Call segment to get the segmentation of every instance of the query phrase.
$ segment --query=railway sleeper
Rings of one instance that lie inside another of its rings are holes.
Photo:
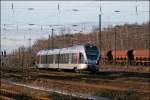
[[[18,99],[18,100],[23,98],[26,97],[26,96],[20,93],[14,92],[16,91],[8,90],[1,89],[1,95],[3,96],[7,96],[5,97],[11,98]]]
[[[0,98],[7,98],[3,100],[16,100],[17,99],[17,100],[22,100],[23,99],[23,100],[26,100],[26,99],[28,100],[28,99],[30,100],[30,99],[35,99],[35,100],[48,100],[48,98],[40,97],[39,96],[27,95],[10,90],[4,90],[4,89],[1,89],[0,92],[2,94],[0,96],[2,96],[2,97],[0,97]],[[8,98],[8,99],[7,99]],[[10,98],[10,99],[9,98]],[[13,99],[12,99],[13,98]]]

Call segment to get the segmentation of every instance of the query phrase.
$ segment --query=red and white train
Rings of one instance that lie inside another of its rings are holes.
[[[70,69],[76,71],[74,72],[78,72],[82,70],[87,70],[93,72],[95,72],[99,70],[100,64],[99,66],[100,54],[100,50],[95,46],[91,44],[84,44],[82,45],[76,45],[71,47],[58,49],[46,50],[42,50],[37,53],[36,58],[36,64],[37,68],[42,68],[59,69]]]

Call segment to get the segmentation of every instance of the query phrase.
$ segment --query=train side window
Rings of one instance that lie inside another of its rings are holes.
[[[53,62],[53,55],[48,55],[47,58],[47,63],[52,64]]]
[[[68,63],[69,61],[69,54],[65,54],[65,63]]]
[[[61,57],[61,63],[64,63],[66,59],[65,58],[65,54],[62,54]]]
[[[40,56],[40,62],[42,65],[42,56]]]
[[[65,63],[66,61],[65,54],[62,54],[61,59],[61,63]]]
[[[46,63],[44,62],[45,60],[44,59],[44,54],[42,57],[42,64]]]
[[[42,63],[42,56],[40,56],[40,63]]]
[[[53,55],[49,55],[50,57],[49,63],[52,64],[53,60]]]
[[[55,65],[55,58],[56,58],[54,54],[53,56],[53,62]]]
[[[48,63],[47,62],[47,57],[48,56],[44,55],[44,64]]]
[[[62,63],[62,54],[60,54],[59,57],[56,57],[59,59],[59,63]]]
[[[71,56],[72,60],[71,58],[71,63],[75,64],[77,60],[76,54],[74,53],[72,53],[72,58]]]
[[[51,55],[47,55],[47,64],[49,64],[50,60],[49,56]]]
[[[60,58],[59,56],[60,61],[58,62],[63,63],[64,63],[65,60],[64,55],[65,54],[60,54]]]
[[[50,55],[47,55],[47,64],[49,64],[50,60],[50,56],[49,58]]]
[[[53,64],[54,56],[55,55],[51,55],[51,64]]]
[[[47,55],[45,55],[45,64],[49,63],[48,62],[47,59]]]
[[[61,60],[58,62],[63,63],[68,63],[69,58],[68,60],[68,54],[60,54],[59,60]]]
[[[59,54],[56,54],[55,57],[55,63],[58,63],[59,61]]]
[[[41,57],[41,64],[45,64],[46,62],[46,57],[47,56],[43,55]]]
[[[69,54],[68,53],[69,57],[68,60],[69,58],[68,63],[71,63],[72,55],[73,54]]]

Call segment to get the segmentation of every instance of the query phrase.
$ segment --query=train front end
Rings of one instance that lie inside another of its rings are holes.
[[[92,72],[98,72],[99,71],[100,63],[99,65],[100,57],[100,51],[96,46],[92,45],[86,45],[85,47],[85,51],[87,59],[87,62],[86,62],[88,65],[88,70]]]

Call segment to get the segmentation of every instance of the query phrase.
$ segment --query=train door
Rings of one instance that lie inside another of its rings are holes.
[[[112,50],[108,51],[107,55],[108,63],[112,63],[113,58],[112,54]]]
[[[79,53],[79,63],[83,64],[84,62],[84,57],[82,53]]]
[[[84,63],[84,57],[82,53],[79,53],[77,59],[77,63],[79,64],[82,63],[80,64]]]
[[[128,64],[131,65],[133,64],[134,59],[133,50],[128,50],[127,54],[128,58]]]

